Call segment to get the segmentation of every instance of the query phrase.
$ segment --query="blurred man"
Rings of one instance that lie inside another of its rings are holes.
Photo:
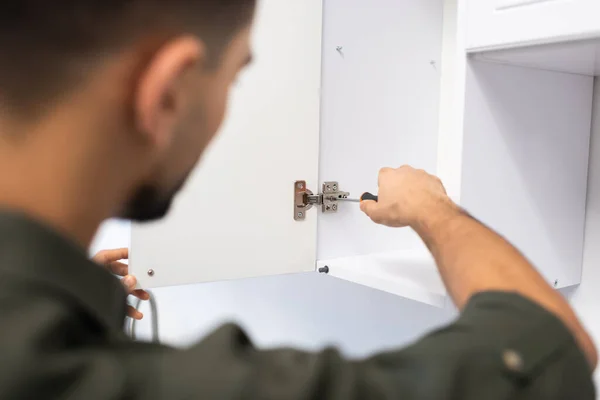
[[[361,209],[378,224],[416,229],[435,257],[445,282],[462,316],[454,323],[407,348],[359,361],[347,361],[332,349],[315,355],[292,350],[258,351],[238,326],[225,326],[198,345],[185,351],[154,344],[133,343],[121,332],[126,312],[126,292],[107,270],[86,259],[86,250],[101,221],[116,216],[142,221],[163,217],[172,199],[221,125],[231,83],[251,58],[249,39],[255,5],[253,0],[5,0],[0,7],[0,209],[0,399],[432,399],[594,399],[591,375],[597,360],[594,345],[569,306],[512,246],[470,217],[449,200],[438,179],[409,167],[381,171],[378,203],[364,202]],[[104,265],[118,260],[105,258]]]

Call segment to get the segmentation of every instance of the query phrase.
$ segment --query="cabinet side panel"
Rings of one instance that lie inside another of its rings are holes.
[[[589,150],[592,110],[593,78],[583,76],[471,61],[468,69],[463,158],[462,205],[474,215],[503,235],[520,249],[536,265],[547,280],[560,287],[578,284],[581,278]]]
[[[222,132],[174,205],[167,220],[148,225],[134,225],[132,237],[132,266],[142,286],[151,287],[175,285],[314,270],[316,247],[316,212],[311,212],[306,221],[296,223],[293,218],[294,180],[305,180],[312,186],[316,185],[318,170],[322,13],[321,0],[264,0],[259,3],[254,35],[254,63],[239,79],[232,91],[231,108]],[[151,277],[146,273],[150,268],[156,273]]]

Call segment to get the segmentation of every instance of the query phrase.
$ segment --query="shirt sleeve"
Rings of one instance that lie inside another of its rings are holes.
[[[161,392],[168,398],[181,391],[183,398],[261,399],[365,399],[401,399],[405,400],[454,399],[468,400],[541,399],[546,400],[561,399],[594,400],[595,396],[590,367],[571,334],[556,317],[530,301],[516,294],[498,293],[484,293],[474,297],[456,322],[425,337],[411,346],[399,351],[386,353],[361,361],[346,361],[335,349],[313,354],[287,349],[260,351],[254,348],[245,334],[236,326],[225,326],[196,347],[168,356],[156,375],[157,393]]]

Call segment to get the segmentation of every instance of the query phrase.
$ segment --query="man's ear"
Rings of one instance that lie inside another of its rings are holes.
[[[137,127],[154,146],[160,149],[166,148],[170,143],[173,137],[177,120],[185,106],[186,98],[185,91],[181,83],[186,73],[202,61],[205,55],[205,47],[201,41],[192,37],[182,37],[166,43],[153,57],[148,63],[140,76],[134,98],[134,116]]]

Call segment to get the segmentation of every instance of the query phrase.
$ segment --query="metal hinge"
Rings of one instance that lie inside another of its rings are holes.
[[[322,188],[322,193],[315,194],[307,188],[305,181],[296,181],[294,185],[294,219],[297,221],[302,221],[306,219],[306,212],[314,206],[321,206],[323,213],[337,213],[340,199],[347,199],[350,193],[346,192],[340,191],[338,182],[324,182]]]

